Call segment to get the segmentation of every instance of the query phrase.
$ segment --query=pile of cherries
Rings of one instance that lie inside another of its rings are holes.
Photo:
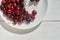
[[[19,24],[20,24],[25,21],[25,22],[29,23],[33,20],[34,20],[37,13],[36,10],[33,10],[32,13],[29,13],[24,6],[26,6],[24,4],[24,0],[2,0],[1,6],[1,10],[2,10],[4,15],[9,19],[13,21],[14,24],[18,23]],[[37,2],[40,0],[33,0]],[[31,0],[30,0],[31,2],[33,1]]]

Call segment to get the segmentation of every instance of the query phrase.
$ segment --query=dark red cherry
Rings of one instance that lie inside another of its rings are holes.
[[[15,6],[13,7],[17,7],[17,4],[16,3],[12,4]]]
[[[5,5],[6,4],[6,0],[2,0],[2,5]]]
[[[26,16],[23,16],[23,20],[26,20]]]
[[[11,15],[9,14],[5,15],[8,17],[6,18],[10,18]]]
[[[17,2],[18,4],[20,0],[16,0]]]
[[[23,8],[24,6],[24,4],[22,3],[20,3],[20,8]]]
[[[13,19],[13,23],[16,24],[17,23],[17,19]]]
[[[15,0],[10,0],[15,3],[17,1]]]
[[[31,16],[32,20],[36,19],[35,18],[35,16]]]
[[[12,14],[10,17],[12,21],[14,17],[14,16]]]
[[[29,24],[31,21],[31,16],[27,16],[26,19],[26,20]]]
[[[18,10],[16,10],[15,14],[18,15],[20,14],[20,11]]]
[[[23,20],[21,18],[19,19],[18,20],[18,24],[22,24]]]
[[[7,8],[2,7],[2,10],[4,13],[5,14],[7,10],[5,9]]]
[[[28,18],[26,20],[29,24],[31,20],[32,19]]]
[[[20,10],[20,7],[17,7],[17,10]]]
[[[10,2],[8,5],[8,8],[13,10],[14,8],[12,4]]]
[[[37,13],[36,9],[35,11],[34,9],[32,12],[32,15],[36,15]]]
[[[20,2],[24,2],[24,0],[20,0]]]

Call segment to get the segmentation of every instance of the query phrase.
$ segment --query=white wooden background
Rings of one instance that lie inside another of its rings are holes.
[[[49,3],[48,8],[48,10],[43,22],[42,23],[36,30],[32,32],[27,34],[22,34],[24,35],[20,34],[20,35],[12,33],[7,31],[0,25],[0,40],[60,40],[60,0],[48,0],[48,5]]]

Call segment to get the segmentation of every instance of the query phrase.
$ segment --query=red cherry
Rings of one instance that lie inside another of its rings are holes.
[[[15,8],[12,6],[11,9],[12,10]]]
[[[17,0],[17,2],[18,4],[20,0]]]
[[[5,15],[6,11],[6,8],[3,7],[2,10],[4,13]]]
[[[25,17],[24,15],[23,20],[26,20],[26,16]]]
[[[22,19],[18,19],[18,24],[22,24],[23,20]]]
[[[13,7],[17,7],[17,4],[16,3],[12,4],[15,6]]]
[[[25,11],[24,14],[27,15],[29,14],[28,11]]]
[[[9,13],[12,13],[12,10],[10,9],[9,8],[7,12]]]
[[[29,13],[26,18],[26,20],[29,24],[31,21],[31,15]]]
[[[21,14],[20,13],[20,11],[18,10],[14,13],[17,15]]]
[[[24,7],[24,3],[20,3],[20,7],[23,8]]]
[[[10,2],[8,5],[8,7],[9,9],[12,5]]]
[[[15,3],[17,1],[15,0],[10,0]]]
[[[14,8],[12,4],[10,2],[8,5],[8,8],[13,10]]]
[[[11,15],[9,14],[7,14],[7,18],[10,18]]]
[[[6,4],[6,0],[2,0],[2,5],[5,5]]]
[[[19,6],[18,8],[17,6],[17,10],[20,10]]]
[[[23,2],[25,0],[20,0],[20,2]]]
[[[29,24],[31,20],[31,18],[29,17],[27,17],[26,20]]]
[[[12,20],[14,16],[12,15],[10,16],[11,20]]]
[[[19,9],[22,11],[20,12],[25,13],[26,9],[24,7]]]
[[[13,23],[16,24],[17,22],[17,20],[15,19],[13,19]]]
[[[11,2],[11,0],[7,1],[10,2]]]
[[[32,15],[36,15],[37,14],[36,10],[33,10],[32,13]]]
[[[35,18],[35,16],[30,17],[34,20]]]
[[[18,20],[18,16],[16,16],[17,21]]]

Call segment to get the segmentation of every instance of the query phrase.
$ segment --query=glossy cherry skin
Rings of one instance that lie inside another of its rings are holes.
[[[37,14],[37,11],[35,10],[33,10],[32,13],[33,16]]]

